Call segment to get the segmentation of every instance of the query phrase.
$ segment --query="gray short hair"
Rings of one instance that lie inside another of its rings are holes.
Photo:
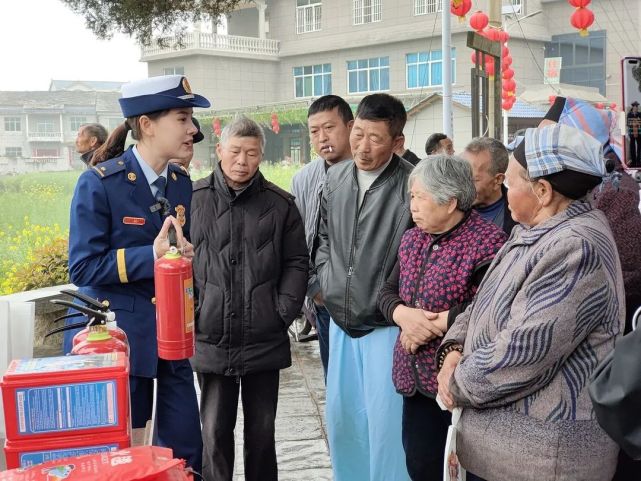
[[[264,132],[261,126],[253,120],[243,115],[240,115],[235,117],[232,121],[223,128],[220,138],[220,143],[225,145],[230,138],[235,137],[251,137],[258,138],[260,142],[261,153],[264,153],[264,150],[266,141]]]
[[[408,181],[408,185],[410,189],[414,181],[419,181],[436,202],[441,205],[448,203],[452,199],[457,199],[457,208],[462,211],[470,210],[476,197],[476,193],[471,166],[467,161],[455,155],[451,156],[443,154],[439,154],[427,157],[418,163],[410,175]]]
[[[488,137],[478,137],[473,139],[465,148],[465,151],[476,154],[487,151],[490,157],[490,174],[494,176],[499,173],[504,174],[507,170],[509,158],[509,154],[503,143],[496,139]]]

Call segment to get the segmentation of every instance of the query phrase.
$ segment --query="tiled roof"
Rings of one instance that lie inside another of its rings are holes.
[[[73,80],[51,80],[49,90],[52,91],[68,90],[77,91],[75,90],[84,91],[110,91],[119,92],[122,85],[126,82],[106,81],[95,81]]]
[[[120,112],[118,101],[120,94],[116,92],[59,91],[0,91],[0,109],[5,108],[17,108],[29,110],[56,110],[61,111],[67,109],[79,110],[83,108],[103,112]]]

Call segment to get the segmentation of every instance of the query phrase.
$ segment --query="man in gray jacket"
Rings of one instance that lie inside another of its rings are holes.
[[[394,267],[402,234],[412,225],[407,181],[413,165],[394,154],[403,141],[403,128],[407,118],[404,106],[398,99],[386,94],[374,94],[365,97],[358,106],[350,137],[353,158],[329,169],[322,194],[317,249],[315,253],[315,264],[324,303],[334,322],[330,323],[330,356],[327,379],[326,410],[329,444],[335,481],[409,480],[401,438],[402,398],[395,391],[391,377],[393,347],[398,334],[398,327],[389,324],[377,307],[378,292]]]
[[[351,150],[349,142],[350,131],[354,121],[350,106],[344,99],[335,95],[326,95],[315,100],[308,109],[308,126],[311,143],[319,157],[308,164],[293,177],[290,191],[295,197],[295,201],[305,225],[306,241],[311,254],[318,229],[320,199],[328,168],[351,157]],[[319,342],[320,353],[324,371],[326,377],[329,355],[329,330],[330,314],[324,306],[317,278],[313,272],[308,282],[307,295],[304,306],[305,315],[314,319]]]

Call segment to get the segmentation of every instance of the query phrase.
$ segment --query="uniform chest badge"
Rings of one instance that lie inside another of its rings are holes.
[[[137,217],[133,217],[125,216],[127,217],[123,217],[123,224],[130,225],[137,225],[141,226],[144,225],[146,221],[145,218]]]
[[[135,173],[131,172],[129,172],[127,178],[128,176],[128,180],[134,182],[136,179],[137,178]]]
[[[182,205],[177,205],[175,208],[176,214],[176,218],[182,227],[183,226],[184,226],[186,222],[185,209],[186,208]]]

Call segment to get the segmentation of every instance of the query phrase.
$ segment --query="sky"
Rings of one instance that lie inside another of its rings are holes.
[[[116,35],[112,40],[100,41],[84,25],[84,17],[76,14],[59,0],[26,0],[14,1],[0,0],[0,90],[48,90],[51,79],[64,80],[90,80],[129,81],[148,77],[146,63],[139,62],[140,50],[134,40],[124,35]]]

